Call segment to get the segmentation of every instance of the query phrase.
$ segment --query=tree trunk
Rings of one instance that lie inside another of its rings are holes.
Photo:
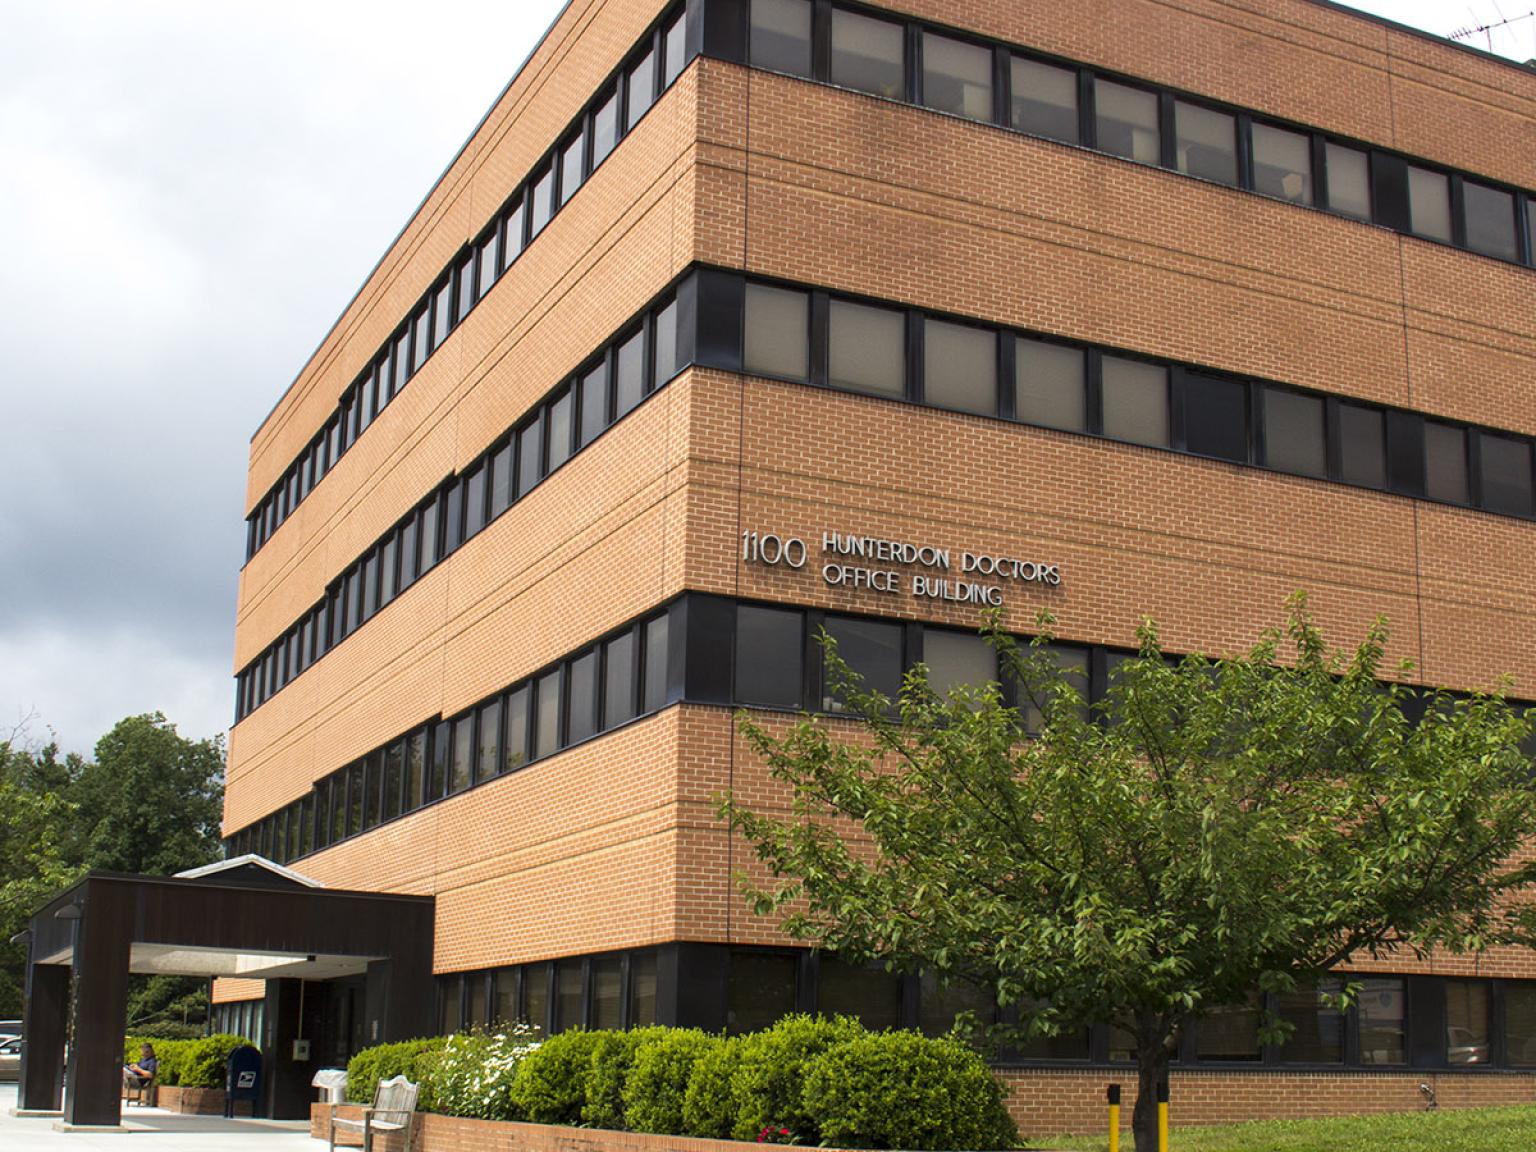
[[[1152,1014],[1138,1013],[1135,1030],[1137,1041],[1138,1090],[1132,1118],[1136,1152],[1158,1152],[1158,1116],[1157,1099],[1159,1087],[1166,1083],[1174,1042],[1174,1029],[1172,1024]]]

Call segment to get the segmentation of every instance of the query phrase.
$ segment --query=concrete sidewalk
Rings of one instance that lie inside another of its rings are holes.
[[[156,1108],[124,1108],[124,1131],[61,1132],[53,1128],[57,1118],[18,1118],[11,1114],[17,1102],[17,1087],[13,1082],[0,1084],[0,1149],[4,1152],[231,1152],[317,1152],[325,1143],[310,1139],[305,1121],[272,1121],[179,1115]]]

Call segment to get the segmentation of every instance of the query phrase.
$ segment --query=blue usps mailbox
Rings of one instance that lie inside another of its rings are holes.
[[[235,1101],[241,1099],[251,1101],[251,1113],[254,1117],[259,1110],[260,1088],[262,1056],[258,1049],[248,1045],[233,1049],[228,1059],[224,1116],[233,1118]]]

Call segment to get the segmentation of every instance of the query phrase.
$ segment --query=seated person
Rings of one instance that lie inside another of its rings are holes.
[[[141,1052],[137,1061],[123,1066],[123,1082],[125,1088],[140,1088],[154,1079],[159,1064],[151,1044],[145,1042],[141,1047]]]

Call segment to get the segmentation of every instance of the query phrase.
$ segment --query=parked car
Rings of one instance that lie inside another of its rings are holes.
[[[20,1037],[13,1037],[0,1041],[0,1081],[15,1080],[19,1078],[20,1061],[23,1042]]]

